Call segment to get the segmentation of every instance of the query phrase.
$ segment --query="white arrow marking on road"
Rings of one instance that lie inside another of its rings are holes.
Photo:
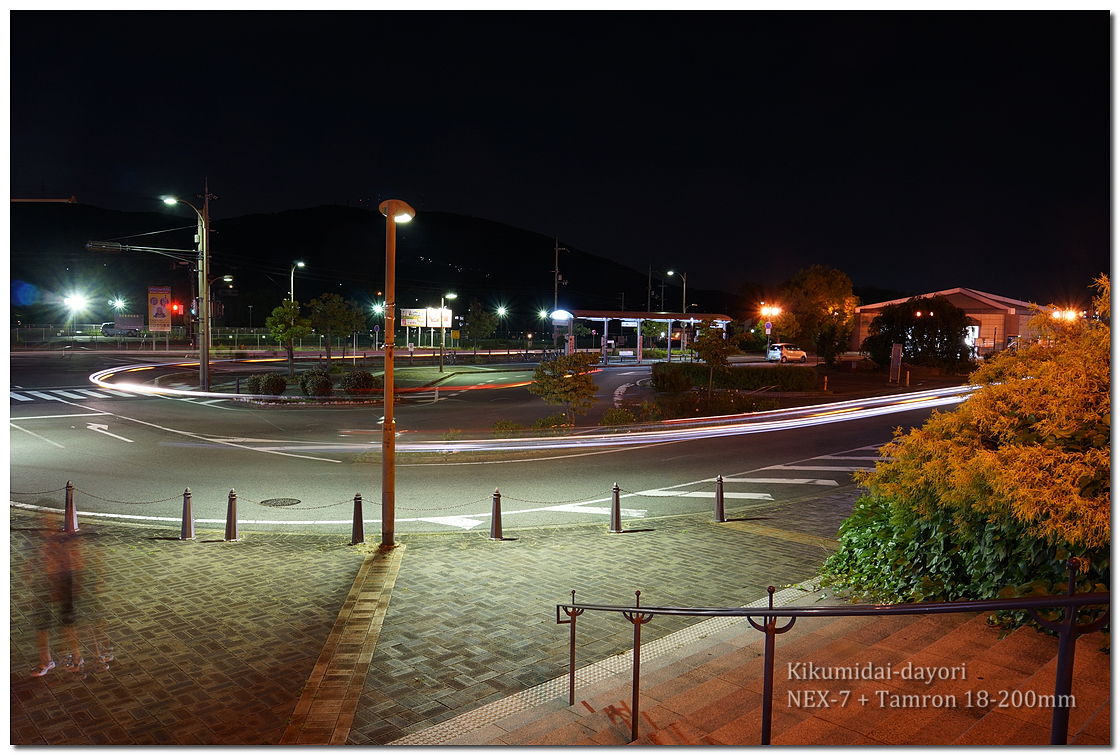
[[[839,481],[828,479],[815,479],[804,478],[800,479],[788,478],[758,478],[726,477],[723,482],[740,482],[766,484],[795,484],[829,486],[839,486]],[[715,482],[714,478],[705,482]]]
[[[135,441],[132,440],[107,431],[108,425],[102,424],[98,424],[88,423],[87,428],[96,432],[118,439],[122,441],[131,443]]]
[[[414,521],[419,521],[430,522],[469,530],[483,523],[478,520],[460,516],[452,516],[450,517],[428,517],[420,518]]]
[[[589,506],[585,504],[563,504],[565,505],[552,506],[544,508],[526,511],[558,511],[572,513],[588,513],[604,515],[611,515],[611,509],[606,507],[601,507]],[[643,510],[629,509],[620,507],[620,514],[629,518],[644,518],[647,512]],[[522,512],[511,512],[514,513],[524,513]]]
[[[873,467],[865,466],[854,466],[848,465],[826,466],[794,465],[775,465],[764,468],[770,470],[793,470],[816,471],[840,471],[838,472],[848,471],[869,470]],[[873,464],[874,460],[869,460]]]
[[[715,491],[692,491],[683,493],[669,490],[659,490],[652,490],[640,491],[635,494],[639,496],[660,497],[681,497],[704,498],[715,498]],[[763,493],[747,493],[725,492],[724,497],[730,499],[740,499],[761,500],[774,501],[773,497],[769,494]]]

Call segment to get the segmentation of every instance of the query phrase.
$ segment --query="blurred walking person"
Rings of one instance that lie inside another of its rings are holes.
[[[76,624],[79,603],[83,589],[84,565],[80,535],[52,529],[48,526],[40,552],[39,571],[43,578],[36,620],[39,665],[30,674],[41,678],[57,666],[51,651],[52,629],[57,625],[70,653],[65,667],[68,672],[81,672],[84,665]]]

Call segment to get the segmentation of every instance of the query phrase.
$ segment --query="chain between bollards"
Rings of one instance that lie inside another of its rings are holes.
[[[610,533],[623,533],[621,521],[620,498],[620,488],[616,481],[612,488],[612,503],[610,517]]]
[[[182,522],[181,529],[180,540],[187,540],[195,538],[195,533],[192,509],[192,494],[189,488],[185,488],[183,495]]]
[[[356,493],[354,497],[354,506],[351,545],[356,545],[364,542],[364,527],[362,507],[362,497],[360,493]]]
[[[68,533],[75,533],[79,531],[76,508],[74,502],[74,486],[72,482],[68,480],[65,487],[66,492],[65,497],[64,526],[63,530]]]
[[[722,475],[717,475],[715,482],[716,486],[715,497],[715,510],[714,514],[716,523],[722,523],[727,521],[724,503],[724,479]]]
[[[501,514],[501,496],[500,491],[496,488],[493,494],[492,501],[492,509],[490,535],[491,540],[503,540]]]
[[[237,515],[237,495],[234,489],[231,489],[228,495],[227,512],[227,516],[224,541],[239,541]]]

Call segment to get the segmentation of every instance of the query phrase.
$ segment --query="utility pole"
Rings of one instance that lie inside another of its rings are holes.
[[[652,282],[652,266],[650,265],[647,272],[647,312],[651,311]]]
[[[554,237],[554,292],[553,313],[558,309],[558,289],[561,278],[558,262],[559,256],[559,251],[569,251],[558,246],[558,237]],[[558,328],[555,321],[553,321],[553,349],[557,349]]]

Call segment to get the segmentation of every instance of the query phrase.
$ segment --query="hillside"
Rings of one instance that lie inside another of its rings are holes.
[[[172,285],[174,298],[187,302],[190,295],[187,267],[161,256],[138,253],[108,254],[85,251],[88,240],[117,240],[126,244],[183,249],[194,249],[194,218],[188,207],[149,213],[126,213],[78,204],[12,204],[11,209],[11,264],[13,316],[22,316],[24,322],[57,320],[60,299],[71,291],[85,291],[98,303],[89,320],[108,317],[107,298],[119,295],[139,304],[148,285]],[[234,289],[224,289],[225,324],[247,325],[251,315],[256,326],[287,294],[292,261],[305,260],[307,267],[296,271],[295,296],[301,303],[327,291],[367,304],[379,298],[384,276],[384,219],[368,210],[337,205],[212,220],[211,274],[235,276]],[[511,311],[511,327],[527,325],[542,306],[551,309],[553,293],[554,238],[479,218],[422,210],[411,224],[398,226],[397,282],[400,307],[438,305],[440,293],[455,291],[462,302],[474,296],[489,305],[505,304]],[[620,308],[624,296],[627,310],[645,309],[647,274],[560,242],[559,268],[565,283],[559,289],[559,304],[571,308]],[[689,300],[698,310],[732,312],[735,297],[730,292],[689,290]],[[670,309],[680,310],[680,288],[672,280],[664,291]],[[655,279],[652,307],[657,310],[661,287]]]

